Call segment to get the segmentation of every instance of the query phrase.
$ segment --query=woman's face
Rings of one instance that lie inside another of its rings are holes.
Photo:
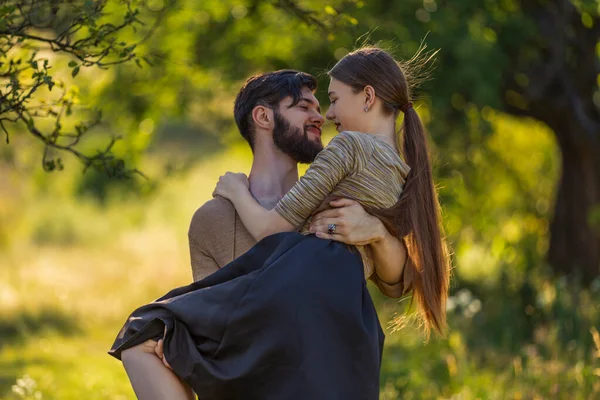
[[[327,119],[334,122],[338,132],[347,131],[354,131],[365,132],[365,118],[366,114],[364,110],[366,97],[364,90],[354,94],[353,88],[350,86],[332,77],[331,78],[328,93],[331,105],[326,114]]]

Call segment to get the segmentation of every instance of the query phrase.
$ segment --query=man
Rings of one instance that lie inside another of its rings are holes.
[[[302,72],[283,70],[255,76],[249,79],[239,93],[235,101],[234,116],[241,134],[248,141],[254,156],[249,179],[251,192],[261,205],[271,209],[298,180],[297,163],[310,163],[323,147],[321,141],[321,127],[324,122],[318,101],[314,95],[317,85],[315,78]],[[372,279],[383,293],[391,297],[400,297],[405,291],[403,284],[403,266],[406,259],[406,251],[401,241],[389,233],[378,219],[367,214],[358,202],[342,199],[331,203],[334,208],[322,212],[313,218],[311,229],[321,237],[351,244],[370,244],[376,269]],[[189,239],[193,278],[197,281],[213,273],[248,251],[256,242],[240,221],[232,204],[228,200],[218,197],[209,201],[197,210],[192,219],[189,230]],[[122,353],[122,360],[137,396],[141,399],[181,398],[186,399],[192,398],[193,394],[168,367],[162,351],[162,343],[149,340]],[[329,224],[336,224],[335,234],[327,233]]]
[[[250,77],[239,92],[234,104],[234,117],[240,132],[250,146],[254,156],[249,179],[251,193],[264,208],[272,208],[298,180],[298,163],[311,163],[323,147],[321,140],[321,127],[324,122],[318,101],[314,95],[317,84],[313,77],[305,73],[289,70],[283,70]],[[377,267],[372,279],[382,292],[389,297],[400,297],[404,292],[402,277],[402,267],[406,258],[406,251],[400,240],[390,234],[379,220],[366,213],[358,202],[342,199],[331,204],[334,208],[320,213],[313,219],[311,227],[314,232],[320,232],[320,236],[349,244],[370,244]],[[188,233],[193,276],[194,280],[200,280],[229,263],[249,250],[256,242],[243,225],[233,206],[228,200],[218,197],[209,201],[197,210],[192,219]],[[328,227],[331,223],[337,225],[335,234],[328,234]]]

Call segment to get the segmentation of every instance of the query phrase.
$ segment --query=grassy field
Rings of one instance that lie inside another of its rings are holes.
[[[73,195],[77,174],[69,173],[47,177],[23,168],[13,168],[0,189],[0,236],[4,237],[0,260],[0,399],[134,399],[133,393],[120,363],[106,354],[126,315],[136,306],[151,301],[172,287],[189,283],[191,276],[187,243],[187,229],[191,215],[209,196],[220,173],[226,170],[249,171],[249,156],[245,146],[234,146],[228,151],[206,158],[189,170],[165,180],[152,194],[144,196],[116,194],[101,205],[87,197]],[[587,290],[577,290],[541,276],[532,283],[538,294],[535,312],[529,312],[516,297],[518,291],[509,284],[491,286],[477,282],[454,284],[449,308],[450,332],[446,339],[434,339],[425,345],[413,326],[392,334],[388,329],[382,374],[382,399],[600,399],[600,338],[594,327],[599,325],[600,283]],[[373,292],[384,325],[408,303],[384,299]],[[151,170],[153,160],[149,157],[147,168]]]

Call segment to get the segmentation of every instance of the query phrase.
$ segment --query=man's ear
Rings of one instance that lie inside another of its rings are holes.
[[[267,107],[262,105],[257,105],[252,111],[252,116],[254,123],[256,127],[269,130],[274,128],[274,115],[273,110]]]

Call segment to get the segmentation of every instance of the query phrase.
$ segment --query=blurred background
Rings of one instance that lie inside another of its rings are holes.
[[[318,97],[324,110],[328,107],[324,72],[350,51],[366,42],[383,46],[402,60],[409,60],[423,43],[439,54],[416,91],[418,111],[429,129],[446,231],[453,250],[454,277],[448,306],[449,334],[425,344],[415,325],[387,335],[381,378],[381,399],[600,399],[600,0],[327,0],[203,0],[96,1],[10,0],[0,3],[0,359],[0,399],[134,399],[122,365],[106,353],[130,310],[192,280],[186,233],[194,211],[210,198],[217,179],[225,170],[249,172],[251,152],[235,128],[232,116],[233,99],[246,78],[255,73],[285,68],[299,69],[320,76]],[[372,289],[383,326],[408,307],[409,301],[386,299]],[[327,124],[325,143],[335,134],[334,126]]]

